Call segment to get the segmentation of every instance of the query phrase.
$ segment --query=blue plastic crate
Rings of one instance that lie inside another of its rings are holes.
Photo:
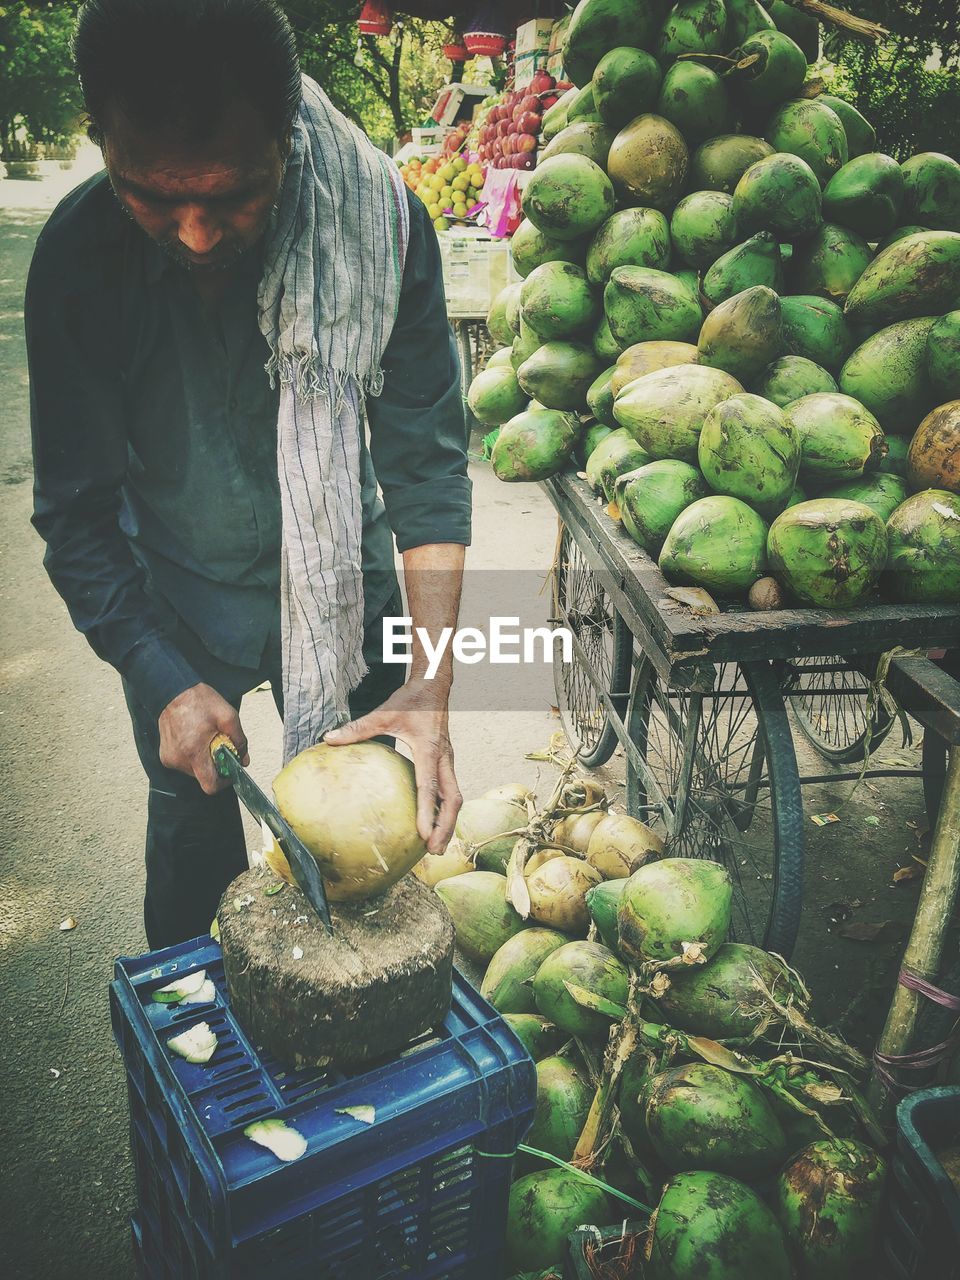
[[[934,1146],[953,1146],[960,1142],[960,1087],[951,1086],[918,1091],[907,1096],[897,1110],[897,1150],[892,1162],[889,1199],[883,1245],[887,1275],[893,1280],[960,1280],[960,1196],[935,1155]]]
[[[284,1280],[497,1280],[503,1273],[503,1243],[512,1161],[480,1153],[511,1153],[532,1121],[537,1086],[534,1064],[503,1020],[455,970],[452,1007],[441,1028],[417,1040],[393,1060],[367,1066],[358,1074],[286,1068],[251,1045],[229,1008],[220,947],[204,938],[140,957],[118,959],[110,989],[112,1025],[127,1071],[131,1137],[138,1201],[131,1228],[140,1271],[151,1280],[263,1279],[266,1267],[282,1267]],[[308,1140],[306,1154],[285,1164],[243,1135],[243,1127],[266,1116],[284,1119]],[[214,1002],[181,1007],[152,1001],[153,990],[203,967],[217,988]],[[204,1020],[218,1035],[218,1048],[207,1065],[191,1065],[164,1048],[168,1038]],[[362,1104],[375,1107],[375,1122],[369,1125],[338,1110]]]

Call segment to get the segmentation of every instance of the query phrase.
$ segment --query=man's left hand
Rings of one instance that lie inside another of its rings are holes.
[[[417,821],[418,830],[430,853],[441,853],[451,838],[462,799],[455,775],[453,753],[448,731],[448,690],[444,685],[413,676],[405,685],[372,712],[325,734],[324,741],[336,746],[364,741],[382,735],[393,736],[403,741],[412,751],[417,787],[418,804]]]

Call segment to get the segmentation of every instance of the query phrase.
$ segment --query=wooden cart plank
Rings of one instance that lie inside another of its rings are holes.
[[[641,641],[660,649],[675,681],[678,667],[683,665],[838,654],[876,653],[895,647],[923,649],[960,644],[960,606],[871,605],[845,612],[807,608],[786,609],[763,612],[733,609],[716,616],[700,617],[665,596],[669,586],[654,562],[607,514],[586,483],[570,472],[543,483],[562,520],[595,548],[599,562],[610,572],[614,596],[627,595],[633,607],[624,618]]]

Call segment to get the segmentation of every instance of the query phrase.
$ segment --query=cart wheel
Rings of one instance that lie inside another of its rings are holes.
[[[800,787],[794,749],[782,696],[772,667],[765,663],[719,665],[712,691],[702,694],[668,688],[647,658],[637,667],[626,726],[643,762],[642,770],[627,753],[627,807],[631,813],[664,832],[668,855],[713,859],[725,865],[735,885],[731,937],[790,956],[797,936],[801,907],[804,839]]]
[[[866,676],[851,668],[842,656],[818,658],[794,658],[787,663],[783,688],[795,720],[804,735],[825,759],[838,764],[860,762],[868,749],[875,750],[889,733],[895,719],[879,701],[874,709],[871,723],[868,727],[867,694],[870,683]]]
[[[922,743],[922,777],[927,821],[932,832],[937,822],[946,775],[947,761],[947,744],[944,738],[933,730],[925,728]],[[960,681],[960,649],[947,652],[937,663]]]
[[[604,590],[601,580],[585,558],[565,525],[561,530],[554,573],[554,614],[557,624],[569,628],[585,652],[590,671],[575,651],[571,663],[553,662],[555,688],[562,727],[579,763],[592,770],[610,760],[618,740],[596,687],[603,687],[610,695],[619,715],[623,718],[628,700],[633,636]]]

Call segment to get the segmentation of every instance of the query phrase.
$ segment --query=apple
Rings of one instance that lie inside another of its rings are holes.
[[[530,93],[539,94],[546,92],[555,88],[556,84],[555,78],[544,70],[537,70],[529,86]]]
[[[528,153],[536,150],[537,144],[537,137],[531,133],[522,133],[517,136],[514,149],[515,153],[522,154]]]
[[[536,93],[527,93],[521,100],[519,105],[524,112],[536,111],[540,109],[539,99]]]
[[[541,117],[539,112],[527,111],[517,122],[517,129],[519,133],[526,135],[531,135],[535,136],[540,132],[541,126]]]
[[[512,167],[520,171],[531,170],[535,167],[536,162],[535,153],[530,152],[525,154],[514,156],[512,159]]]
[[[544,112],[554,105],[559,99],[558,95],[554,93],[547,93],[541,98],[540,103],[541,110]]]

